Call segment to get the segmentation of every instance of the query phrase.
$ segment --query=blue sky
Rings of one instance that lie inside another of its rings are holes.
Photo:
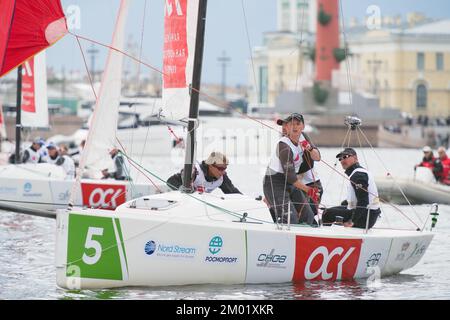
[[[208,7],[204,59],[202,81],[208,83],[221,83],[221,68],[217,59],[224,50],[231,59],[227,71],[227,82],[234,85],[247,83],[247,62],[250,57],[249,42],[251,46],[261,45],[264,32],[276,30],[276,0],[208,0]],[[127,27],[127,32],[135,42],[140,43],[142,29],[144,34],[142,43],[143,60],[160,69],[162,61],[163,11],[164,0],[130,0],[131,4]],[[367,8],[371,5],[378,5],[382,15],[392,15],[401,14],[404,18],[407,12],[416,11],[424,13],[428,16],[435,18],[448,18],[450,14],[450,0],[342,0],[345,21],[352,17],[357,17],[361,22],[365,17]],[[116,16],[120,0],[62,0],[63,8],[67,10],[72,6],[77,6],[80,10],[80,28],[72,32],[106,43],[110,42]],[[84,70],[83,61],[74,36],[68,35],[47,51],[47,63],[58,71],[64,66],[66,71],[71,70]],[[106,49],[98,48],[100,52],[96,64],[98,69],[104,65]],[[89,49],[90,43],[83,42],[84,50]],[[249,38],[246,33],[245,20],[248,26]],[[142,72],[147,72],[146,67],[141,67]],[[145,18],[144,29],[142,23],[145,11]],[[246,21],[244,17],[243,6],[245,10]],[[128,66],[132,62],[126,62]]]

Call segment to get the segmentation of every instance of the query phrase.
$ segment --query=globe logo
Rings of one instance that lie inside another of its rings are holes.
[[[151,255],[155,252],[156,248],[156,243],[153,241],[148,241],[145,246],[145,252],[147,255]]]
[[[32,187],[31,183],[28,182],[24,184],[24,191],[27,192],[31,191]]]
[[[216,254],[220,251],[222,246],[223,246],[223,242],[221,237],[217,236],[216,236],[212,238],[209,243],[209,250],[211,254]]]

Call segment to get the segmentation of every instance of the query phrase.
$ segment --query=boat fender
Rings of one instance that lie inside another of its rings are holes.
[[[432,217],[431,231],[434,228],[437,222],[437,216],[439,215],[438,210],[438,204],[434,203],[432,206],[430,214]]]

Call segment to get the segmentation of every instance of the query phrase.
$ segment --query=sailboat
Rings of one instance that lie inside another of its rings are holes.
[[[195,138],[198,113],[198,104],[207,0],[165,1],[164,87],[165,112],[188,124],[187,136],[184,187],[179,191],[143,196],[120,205],[114,211],[84,208],[73,208],[57,211],[56,262],[57,285],[63,288],[74,289],[134,286],[159,286],[212,283],[228,284],[293,282],[307,280],[339,280],[392,275],[414,266],[423,256],[433,238],[433,233],[424,229],[414,230],[364,229],[348,228],[338,225],[316,228],[300,225],[281,225],[273,222],[268,208],[264,202],[241,194],[218,195],[192,190],[190,174],[195,160]]]
[[[84,162],[80,165],[88,167],[90,171],[97,173],[97,179],[84,178],[74,187],[74,179],[67,179],[66,173],[61,166],[46,163],[30,164],[14,164],[0,167],[0,207],[11,210],[12,207],[31,208],[41,210],[53,210],[66,207],[71,198],[74,205],[113,209],[126,201],[141,195],[158,192],[168,188],[147,183],[138,183],[130,181],[106,180],[100,180],[101,170],[110,167],[111,160],[107,150],[113,147],[119,147],[115,141],[120,91],[121,85],[122,56],[111,49],[108,58],[95,110],[96,118],[83,152]],[[41,77],[30,77],[25,93],[35,99],[27,99],[26,109],[31,114],[28,118],[32,121],[38,120],[35,113],[37,107],[48,110],[42,106],[47,104],[46,89],[37,86],[45,86],[46,78],[43,74],[45,70],[45,63],[40,62],[41,72],[37,72]],[[112,45],[116,48],[122,47],[127,10],[124,4],[117,21]],[[16,14],[12,21],[12,30],[16,29],[13,24],[21,22],[21,14]],[[31,75],[35,69],[31,67],[31,63],[27,62],[24,69]],[[6,51],[4,64],[14,67],[8,58],[8,51]],[[56,6],[56,16],[64,16],[61,7]],[[67,31],[64,18],[63,23],[62,34]],[[44,53],[39,53],[36,58],[41,59]],[[45,4],[39,3],[40,8],[46,8]],[[58,1],[48,1],[54,5]],[[47,16],[49,12],[45,12],[42,16]],[[20,1],[22,6],[28,5]],[[55,21],[61,21],[61,17]],[[15,43],[11,41],[6,43]]]

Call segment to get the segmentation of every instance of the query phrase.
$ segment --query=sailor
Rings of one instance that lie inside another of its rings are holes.
[[[131,180],[129,176],[130,169],[127,161],[119,151],[117,148],[114,147],[109,150],[109,153],[113,161],[114,167],[113,171],[109,173],[108,169],[101,170],[103,175],[102,179],[112,178],[116,180]]]
[[[66,180],[74,179],[75,177],[75,165],[74,161],[68,154],[69,149],[68,149],[67,145],[63,144],[62,143],[59,147],[59,158],[56,164],[62,166],[66,173]]]
[[[428,146],[425,146],[422,150],[424,154],[422,161],[422,162],[414,167],[414,171],[418,167],[425,167],[431,169],[436,180],[439,180],[439,174],[442,170],[442,165],[440,161],[434,157],[432,149]]]
[[[314,214],[305,197],[304,192],[316,202],[318,201],[318,189],[313,187],[306,186],[297,176],[303,162],[304,151],[299,143],[301,134],[305,128],[303,115],[294,113],[284,119],[279,119],[276,123],[283,126],[283,135],[277,143],[276,150],[270,161],[265,174],[263,182],[263,188],[265,199],[269,206],[274,222],[287,222],[289,214],[291,223],[303,223],[312,224],[314,221]],[[292,201],[291,194],[294,194],[295,201]],[[307,151],[312,152],[311,146],[309,146]]]
[[[39,138],[36,138],[32,143],[30,147],[27,148],[24,152],[22,159],[22,163],[37,163],[42,162],[42,158],[40,152],[41,148],[44,144],[43,140]]]
[[[59,158],[59,152],[56,146],[53,142],[51,142],[46,146],[47,152],[47,156],[42,158],[43,162],[49,163],[52,164],[56,164]]]
[[[306,186],[316,188],[318,189],[318,197],[317,202],[313,201],[309,196],[307,199],[314,214],[317,215],[318,211],[318,205],[320,202],[323,192],[323,188],[319,177],[317,173],[314,169],[314,162],[322,160],[321,159],[320,151],[312,142],[311,138],[303,130],[299,140],[299,144],[303,151],[302,164],[297,172],[297,176]],[[299,213],[305,201],[305,195],[300,189],[292,188],[290,196],[291,200],[296,208]],[[286,135],[286,122],[281,121],[277,121],[277,123],[282,125],[283,136]],[[312,224],[316,224],[314,220]]]
[[[343,219],[344,226],[348,227],[365,228],[368,220],[368,228],[372,228],[381,213],[379,205],[378,191],[373,177],[367,170],[360,166],[356,151],[352,148],[346,148],[336,156],[340,162],[342,167],[349,178],[349,182],[347,188],[347,199],[339,206],[325,209],[322,218],[324,224],[330,224],[336,221],[336,216],[341,216]]]
[[[219,152],[212,152],[207,159],[199,163],[195,164],[192,177],[193,187],[197,191],[209,193],[218,188],[220,188],[224,194],[241,193],[232,183],[226,172],[229,162],[226,156]],[[183,170],[180,171],[182,172],[172,175],[167,181],[168,186],[177,191],[183,184],[182,178]]]
[[[439,159],[442,165],[442,169],[439,173],[438,171],[439,178],[439,182],[440,182],[446,185],[450,185],[450,159],[447,155],[445,148],[446,147],[440,146],[437,151],[439,156]]]

